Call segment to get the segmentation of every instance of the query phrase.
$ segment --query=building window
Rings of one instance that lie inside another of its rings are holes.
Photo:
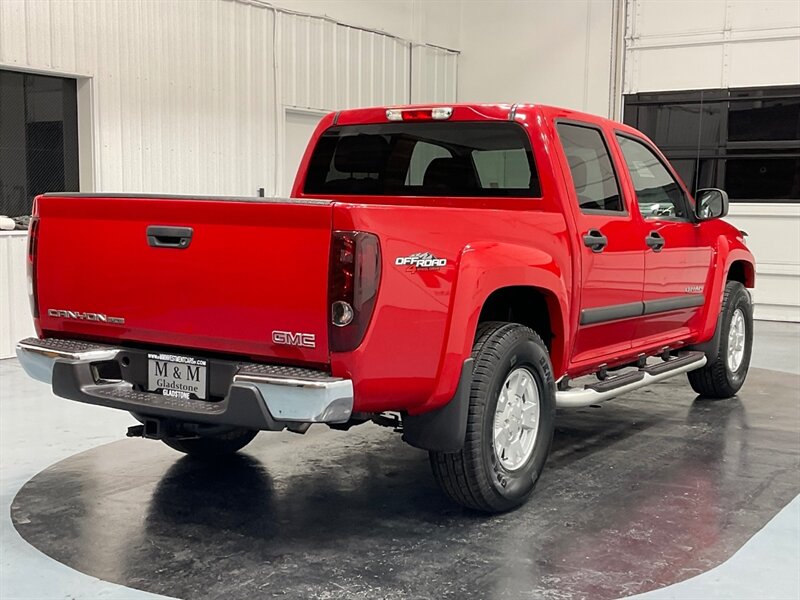
[[[33,198],[39,194],[52,191],[79,191],[76,80],[4,70],[0,70],[0,215],[16,217],[30,214]]]
[[[755,202],[800,202],[800,86],[781,87],[690,91],[634,94],[625,96],[624,122],[642,131],[657,144],[692,191],[706,186],[726,189],[732,201]]]

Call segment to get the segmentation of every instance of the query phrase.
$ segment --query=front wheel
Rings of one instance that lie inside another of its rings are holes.
[[[243,428],[236,428],[224,433],[197,437],[168,437],[161,439],[165,444],[173,449],[193,457],[208,460],[218,459],[233,454],[244,447],[254,439],[259,431]]]
[[[547,348],[539,336],[528,327],[511,323],[490,323],[482,325],[473,348],[474,369],[471,386],[466,436],[463,448],[455,453],[430,452],[430,460],[435,478],[448,496],[465,507],[491,513],[507,511],[524,503],[530,495],[545,463],[553,437],[555,409],[555,384]]]
[[[730,398],[738,392],[744,383],[749,367],[751,355],[753,335],[753,311],[750,296],[745,287],[740,282],[730,281],[726,285],[721,309],[720,332],[720,342],[715,356],[708,356],[708,361],[705,366],[687,374],[690,383],[695,392],[704,397],[715,399]]]

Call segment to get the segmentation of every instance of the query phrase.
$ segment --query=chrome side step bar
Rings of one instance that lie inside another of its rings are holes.
[[[674,376],[703,367],[707,360],[704,352],[684,352],[675,358],[667,361],[617,376],[580,388],[575,388],[556,392],[556,408],[573,408],[584,407],[599,403]]]

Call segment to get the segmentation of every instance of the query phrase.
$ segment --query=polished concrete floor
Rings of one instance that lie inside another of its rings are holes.
[[[0,597],[134,597],[132,589],[183,598],[281,596],[298,598],[615,598],[643,592],[660,597],[795,598],[799,595],[798,502],[784,509],[800,491],[800,351],[800,327],[759,324],[754,364],[783,370],[754,369],[739,399],[717,402],[698,401],[682,377],[590,410],[560,412],[553,453],[531,503],[514,513],[488,519],[453,506],[435,488],[424,453],[403,445],[393,432],[368,425],[343,433],[315,427],[305,436],[263,433],[236,459],[212,466],[195,463],[150,440],[119,440],[130,418],[118,413],[58,400],[22,377],[14,360],[0,362],[2,500],[14,523],[1,521]],[[38,555],[23,539],[54,560]]]

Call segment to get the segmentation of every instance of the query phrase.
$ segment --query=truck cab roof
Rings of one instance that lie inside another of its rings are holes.
[[[441,121],[490,121],[513,120],[524,123],[533,120],[537,115],[549,120],[563,119],[579,121],[600,126],[612,127],[618,130],[644,137],[641,132],[620,122],[601,116],[567,108],[535,103],[431,103],[427,104],[392,105],[350,109],[333,112],[331,126],[382,123],[388,122],[387,111],[398,111],[417,115],[414,120],[427,120],[420,113],[437,108],[452,108],[451,116]]]

